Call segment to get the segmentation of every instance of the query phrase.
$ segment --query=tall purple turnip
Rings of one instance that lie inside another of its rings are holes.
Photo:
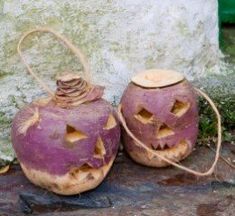
[[[30,181],[37,185],[59,194],[67,195],[76,194],[92,189],[99,185],[104,179],[111,167],[117,154],[120,135],[120,129],[116,114],[112,106],[102,98],[104,88],[99,86],[93,85],[87,82],[79,76],[69,73],[65,73],[57,79],[57,89],[55,93],[49,92],[51,96],[46,98],[37,100],[27,105],[17,113],[13,121],[11,134],[13,146],[23,171]],[[84,58],[79,51],[60,35],[48,29],[30,31],[21,39],[20,44],[24,38],[33,32],[40,31],[48,32],[53,34],[71,48],[74,53],[79,56],[84,66],[85,70],[89,67],[84,63]],[[38,79],[27,64],[30,73]],[[19,53],[22,57],[19,44],[18,49]]]

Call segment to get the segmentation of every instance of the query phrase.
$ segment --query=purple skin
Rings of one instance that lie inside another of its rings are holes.
[[[190,149],[192,150],[197,138],[198,130],[198,112],[196,96],[192,87],[188,81],[184,81],[177,84],[161,88],[149,89],[138,86],[132,83],[129,84],[125,91],[121,100],[123,115],[127,123],[127,125],[137,138],[151,148],[160,149],[160,144],[165,144],[169,147],[172,147],[176,145],[184,139],[190,141]],[[190,102],[190,107],[180,118],[171,112],[173,105],[176,100],[183,102]],[[151,124],[144,124],[134,117],[142,107],[154,115],[154,122]],[[163,122],[174,131],[174,134],[161,138],[156,138],[157,130]],[[138,147],[128,135],[124,132],[123,134],[124,142],[127,151],[142,151],[142,148]]]
[[[100,99],[93,102],[82,104],[77,107],[69,109],[64,109],[57,106],[52,102],[44,106],[32,103],[17,113],[13,121],[12,130],[12,140],[15,151],[20,162],[27,166],[27,167],[57,175],[64,175],[72,168],[78,168],[85,164],[87,164],[94,168],[99,168],[109,162],[112,157],[116,155],[118,149],[120,134],[120,127],[113,108],[107,101]],[[22,134],[18,130],[19,125],[24,117],[32,115],[32,110],[34,110],[38,107],[39,113],[40,121],[28,128],[26,134]],[[66,130],[67,124],[86,134],[87,138],[74,142],[71,148],[65,140]],[[99,135],[103,142],[106,152],[103,158],[94,158],[95,145]],[[112,114],[116,119],[116,126],[110,129],[103,129],[107,121],[110,114]]]

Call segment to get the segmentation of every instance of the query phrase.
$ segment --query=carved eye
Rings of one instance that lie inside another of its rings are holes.
[[[147,124],[152,123],[153,119],[153,114],[147,110],[143,108],[134,116],[137,120],[138,120],[144,124]]]
[[[115,119],[113,115],[110,114],[108,118],[107,122],[103,129],[108,130],[114,128],[117,124]]]
[[[65,140],[67,143],[69,148],[70,147],[74,147],[74,143],[80,140],[88,138],[87,137],[87,135],[80,131],[75,129],[75,128],[69,125],[67,125],[66,128]]]
[[[103,141],[102,141],[101,137],[98,137],[97,141],[96,142],[94,153],[94,157],[99,158],[103,158],[106,153],[106,152]]]
[[[183,115],[183,114],[187,112],[190,106],[190,103],[186,102],[182,102],[178,100],[176,100],[171,110],[171,114],[172,113],[177,116],[179,117]]]
[[[156,134],[156,138],[160,139],[162,138],[166,138],[164,137],[170,136],[175,134],[173,130],[165,124],[163,123],[157,131]]]

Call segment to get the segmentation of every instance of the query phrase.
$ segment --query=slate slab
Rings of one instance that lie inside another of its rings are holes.
[[[200,216],[207,215],[213,216],[219,215],[232,216],[235,209],[235,171],[220,160],[215,172],[212,176],[200,178],[184,172],[172,167],[161,169],[157,169],[144,167],[133,162],[127,155],[120,153],[116,160],[112,169],[105,181],[97,189],[75,196],[59,196],[31,184],[24,176],[19,166],[17,165],[12,166],[10,171],[4,175],[0,176],[0,215],[23,215],[27,214],[32,215],[57,215],[61,216],[70,215],[159,215],[163,216],[184,215],[196,215]],[[212,151],[206,147],[198,147],[191,156],[181,163],[196,169],[204,169],[208,168],[214,155]],[[224,144],[223,157],[232,159],[235,157],[234,146],[230,144]]]

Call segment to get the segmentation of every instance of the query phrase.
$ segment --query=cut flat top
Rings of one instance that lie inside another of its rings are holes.
[[[179,82],[183,80],[184,80],[185,77],[181,73],[171,70],[152,69],[151,70],[147,70],[139,73],[131,79],[133,83],[143,87],[150,88],[163,87],[178,83]]]

